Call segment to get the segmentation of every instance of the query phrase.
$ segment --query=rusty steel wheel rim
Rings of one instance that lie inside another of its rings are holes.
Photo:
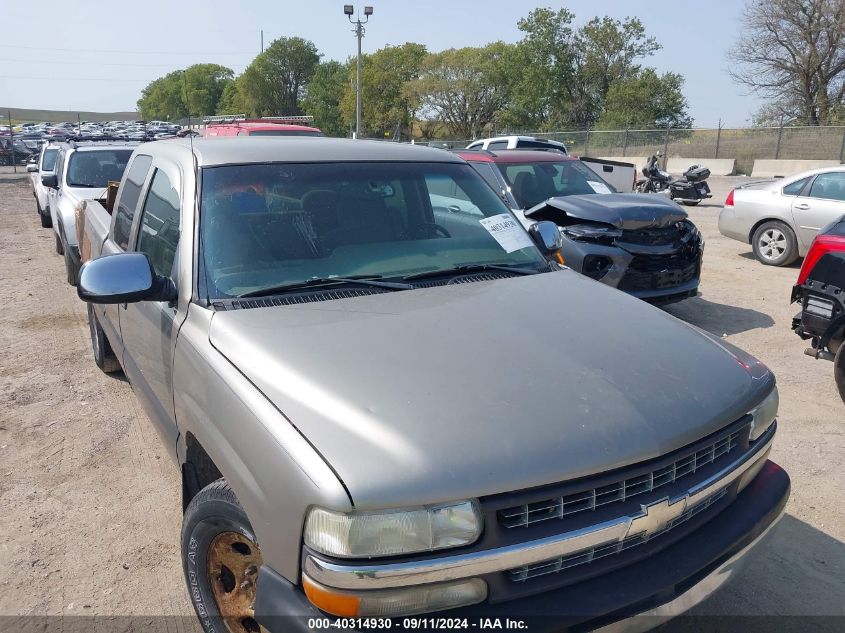
[[[258,572],[262,562],[260,550],[256,543],[242,534],[235,532],[223,532],[215,537],[208,550],[207,565],[208,578],[218,611],[230,633],[255,633],[263,630],[254,619],[254,605]]]

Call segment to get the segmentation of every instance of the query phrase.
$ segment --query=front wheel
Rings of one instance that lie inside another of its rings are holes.
[[[105,373],[113,373],[119,371],[121,367],[117,358],[96,317],[91,304],[87,304],[88,320],[94,358],[96,365]]]
[[[791,228],[781,221],[770,221],[764,223],[757,228],[752,237],[752,248],[755,256],[763,265],[780,266],[787,266],[799,257],[796,237]]]
[[[845,342],[840,344],[840,345],[834,360],[834,376],[836,385],[843,403],[845,403]]]
[[[254,608],[258,571],[262,563],[262,556],[249,520],[232,490],[224,480],[220,479],[203,488],[191,501],[184,514],[181,543],[183,569],[194,608],[206,633],[250,633],[259,631],[260,627],[255,619]]]
[[[55,249],[56,253],[60,255],[64,255],[64,249],[63,244],[60,237],[58,233],[54,233],[55,241]]]
[[[49,209],[42,209],[41,205],[36,197],[37,212],[38,211],[40,222],[42,228],[52,228],[52,222],[50,214]]]

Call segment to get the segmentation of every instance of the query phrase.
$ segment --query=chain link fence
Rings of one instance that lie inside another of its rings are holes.
[[[548,132],[503,132],[496,135],[519,134],[564,142],[572,154],[587,156],[640,157],[649,156],[659,150],[667,157],[698,159],[728,158],[736,160],[736,174],[750,174],[756,159],[814,159],[845,161],[845,126],[808,126],[796,127],[714,128],[630,130],[579,130]],[[426,142],[431,145],[441,147],[465,147],[473,141],[469,139],[443,139]]]

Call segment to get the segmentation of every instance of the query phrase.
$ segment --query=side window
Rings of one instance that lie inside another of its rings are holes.
[[[845,198],[845,172],[830,172],[817,175],[810,189],[809,197],[843,201]]]
[[[147,155],[137,155],[131,162],[116,208],[113,231],[113,239],[120,248],[126,250],[128,243],[133,219],[140,195],[142,187],[151,166],[151,157]]]
[[[783,194],[792,196],[799,195],[806,185],[810,177],[791,183],[783,188]]]
[[[55,171],[57,178],[58,185],[61,186],[63,177],[65,154],[64,152],[60,152],[58,155],[56,160]]]
[[[489,143],[487,149],[492,151],[499,150],[507,149],[508,141],[494,141]]]
[[[504,186],[499,180],[491,163],[471,162],[469,163],[472,167],[493,189],[497,195],[501,195],[504,188]]]
[[[147,253],[157,274],[170,277],[179,237],[180,209],[179,195],[167,175],[162,170],[156,170],[143,206],[138,237],[135,251]]]

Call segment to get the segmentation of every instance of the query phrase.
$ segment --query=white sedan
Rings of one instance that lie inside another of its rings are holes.
[[[845,214],[845,165],[804,172],[787,178],[751,183],[737,187],[729,193],[719,217],[719,230],[723,235],[751,245],[756,258],[765,265],[786,266],[806,254],[816,234],[825,226]]]

